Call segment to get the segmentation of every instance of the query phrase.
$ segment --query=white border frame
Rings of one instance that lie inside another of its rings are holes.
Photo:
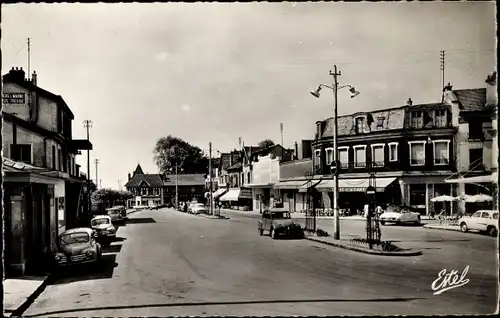
[[[391,142],[387,144],[388,146],[388,151],[389,149],[388,156],[388,161],[391,162],[397,162],[398,160],[398,152],[399,142]],[[391,146],[395,146],[396,148],[396,152],[395,159],[393,160],[391,160]]]
[[[420,140],[416,141],[408,141],[409,149],[409,154],[410,166],[425,166],[426,156],[426,147],[427,141],[423,141]],[[424,163],[420,164],[412,164],[412,153],[411,148],[413,144],[422,144],[424,148]]]
[[[450,146],[449,146],[451,141],[447,139],[440,139],[438,140],[433,140],[431,141],[433,145],[433,164],[436,165],[441,166],[448,165],[450,162]],[[438,143],[446,143],[447,145],[448,159],[447,157],[448,161],[447,163],[436,163],[436,159],[435,144]]]
[[[383,151],[382,165],[375,165],[372,167],[384,167],[385,165],[385,148],[386,144],[382,143],[378,143],[376,144],[372,144],[370,145],[371,149],[371,161],[373,165],[376,161],[374,161],[374,148],[381,147]]]
[[[346,166],[349,167],[349,161],[350,163],[349,158],[350,160],[349,152],[349,148],[351,147],[347,146],[340,146],[342,147],[337,147],[338,153],[340,154],[341,151],[346,151],[347,153],[347,162],[344,163],[340,162],[342,168],[342,164],[348,165]],[[340,156],[338,156],[338,158],[336,159],[340,160]]]
[[[353,145],[354,153],[353,159],[354,161],[354,168],[365,168],[367,164],[366,161],[366,151],[367,145],[355,145],[354,147]],[[364,165],[358,165],[357,159],[356,156],[356,150],[359,149],[363,149],[365,154],[365,158]]]

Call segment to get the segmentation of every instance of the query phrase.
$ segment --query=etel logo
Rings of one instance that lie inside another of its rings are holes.
[[[439,272],[438,277],[432,284],[431,286],[434,291],[433,295],[438,295],[446,291],[459,287],[466,285],[470,280],[465,278],[467,273],[469,269],[469,265],[465,267],[465,268],[460,276],[458,275],[456,270],[452,270],[448,274],[446,268]]]

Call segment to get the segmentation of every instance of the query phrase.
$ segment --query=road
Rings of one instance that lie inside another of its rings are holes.
[[[425,254],[417,257],[388,257],[364,254],[328,246],[306,240],[273,240],[266,236],[258,236],[255,218],[235,214],[228,220],[215,220],[186,214],[167,209],[133,213],[127,225],[118,229],[120,240],[106,249],[104,268],[100,271],[60,278],[46,289],[22,316],[228,316],[305,315],[469,314],[492,313],[496,310],[496,242],[494,238],[478,235],[431,230],[420,228],[384,228],[384,236],[410,240],[407,244],[421,245]],[[467,285],[434,296],[431,285],[443,268],[461,271],[470,264]],[[362,228],[363,221],[345,221],[342,225],[343,230]]]

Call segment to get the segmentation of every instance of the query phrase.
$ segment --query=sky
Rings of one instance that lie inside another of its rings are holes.
[[[37,70],[39,86],[63,97],[74,113],[73,134],[75,139],[86,137],[82,120],[93,120],[90,137],[95,149],[91,152],[91,176],[95,179],[94,159],[99,158],[99,177],[102,187],[117,188],[127,182],[127,176],[139,162],[146,173],[157,173],[152,152],[157,139],[170,134],[208,151],[209,142],[213,143],[213,155],[236,148],[240,136],[246,145],[257,145],[259,141],[269,138],[280,144],[280,122],[284,125],[283,138],[285,147],[292,147],[295,141],[313,138],[316,121],[333,116],[333,96],[326,89],[318,100],[308,93],[319,84],[331,84],[330,72],[336,64],[341,72],[339,85],[354,85],[361,95],[351,99],[348,90],[338,91],[338,115],[401,106],[410,98],[415,104],[439,101],[441,96],[440,50],[445,50],[445,80],[457,88],[485,88],[485,77],[496,68],[495,2],[329,3],[250,3],[52,4],[14,4],[2,6],[2,75],[15,66],[27,68],[27,37],[31,38],[31,70]],[[86,172],[86,153],[76,160]]]

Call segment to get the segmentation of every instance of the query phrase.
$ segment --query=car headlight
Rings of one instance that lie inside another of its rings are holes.
[[[115,231],[115,228],[114,227],[110,227],[109,226],[108,231],[113,232]]]
[[[91,257],[93,254],[93,252],[91,251],[87,251],[86,254],[86,256]]]
[[[55,255],[55,260],[57,261],[61,260],[61,256],[59,255]]]

